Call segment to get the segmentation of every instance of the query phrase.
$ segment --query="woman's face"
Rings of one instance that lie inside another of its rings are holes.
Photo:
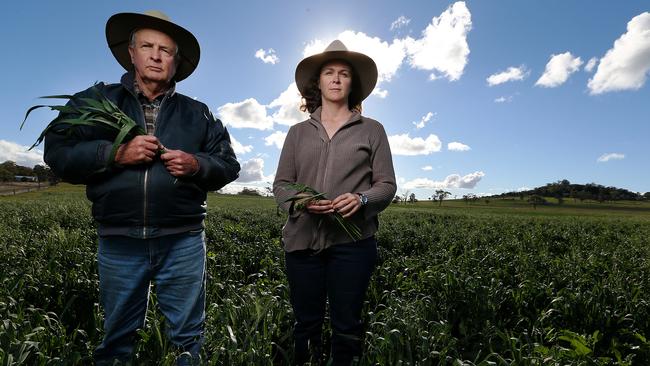
[[[347,103],[349,95],[351,91],[352,77],[352,68],[347,64],[340,61],[331,61],[324,65],[321,70],[319,80],[319,87],[324,102],[325,101],[339,103],[343,102]]]

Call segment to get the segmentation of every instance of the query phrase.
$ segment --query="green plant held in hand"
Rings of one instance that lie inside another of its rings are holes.
[[[138,135],[145,135],[146,131],[107,98],[94,86],[92,89],[96,98],[82,98],[71,95],[54,95],[40,97],[48,99],[67,99],[72,102],[65,105],[37,105],[29,108],[20,127],[22,129],[30,113],[39,108],[48,108],[60,112],[59,116],[49,123],[29,150],[40,144],[48,132],[72,134],[77,127],[86,126],[105,128],[118,133],[113,143],[107,165],[113,164],[119,145]],[[165,153],[165,148],[161,146],[158,153]]]
[[[285,188],[298,191],[295,195],[285,200],[285,202],[291,202],[289,209],[289,213],[292,214],[296,210],[304,210],[312,201],[322,199],[327,199],[324,193],[321,193],[310,187],[304,184],[298,183],[290,183],[285,186]],[[338,212],[335,212],[327,215],[329,217],[336,221],[339,226],[344,230],[353,241],[357,241],[361,239],[361,231],[355,224],[347,220]]]

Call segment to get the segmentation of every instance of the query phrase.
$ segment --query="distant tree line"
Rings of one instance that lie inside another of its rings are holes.
[[[12,161],[6,161],[0,164],[0,182],[16,181],[16,176],[36,176],[39,182],[43,182],[47,181],[51,183],[57,183],[59,179],[51,170],[50,168],[44,165],[37,165],[32,168],[21,166]]]
[[[522,200],[527,196],[552,197],[557,199],[560,204],[567,199],[572,199],[575,201],[580,201],[591,200],[600,202],[626,200],[639,201],[646,200],[650,200],[650,191],[643,194],[639,192],[635,193],[628,190],[611,186],[605,186],[594,183],[582,184],[573,184],[565,179],[553,183],[549,183],[544,186],[525,191],[513,192],[509,192],[493,196],[505,198],[507,197],[518,198]]]

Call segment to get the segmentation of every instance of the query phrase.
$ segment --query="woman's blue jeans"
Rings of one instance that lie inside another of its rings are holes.
[[[121,236],[103,237],[99,239],[98,261],[100,285],[100,301],[105,313],[104,326],[105,335],[103,341],[97,348],[94,356],[97,364],[111,364],[116,360],[123,362],[129,361],[133,350],[136,333],[144,324],[151,284],[154,283],[159,308],[166,320],[167,336],[174,345],[184,352],[188,352],[197,360],[203,339],[203,326],[205,318],[205,265],[206,261],[205,234],[201,231],[170,235],[153,239],[137,239]]]
[[[295,364],[301,364],[307,362],[319,363],[322,350],[322,330],[325,316],[326,300],[329,301],[329,307],[332,330],[331,349],[331,356],[334,365],[350,365],[353,359],[361,355],[363,330],[361,315],[366,291],[377,260],[377,249],[375,237],[371,237],[357,242],[335,245],[317,253],[312,250],[303,250],[285,253],[286,267],[290,289],[290,297],[296,321],[294,326]]]

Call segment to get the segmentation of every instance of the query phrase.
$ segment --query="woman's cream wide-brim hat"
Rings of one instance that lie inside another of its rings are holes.
[[[319,73],[322,66],[329,61],[336,60],[343,60],[351,64],[360,81],[360,90],[352,90],[352,93],[358,93],[361,101],[371,94],[377,82],[378,72],[375,62],[369,57],[361,53],[350,51],[347,48],[341,41],[335,40],[321,53],[307,57],[298,64],[295,74],[295,80],[298,88],[302,95],[305,95],[311,78]]]

